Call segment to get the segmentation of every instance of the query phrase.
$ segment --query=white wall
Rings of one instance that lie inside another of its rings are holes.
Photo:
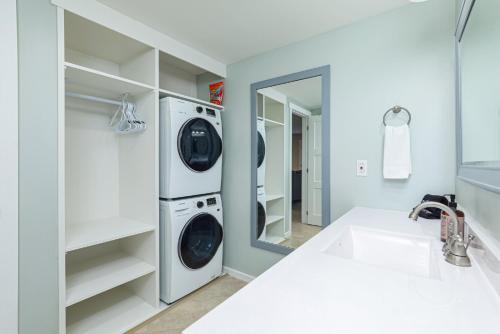
[[[17,23],[16,0],[5,0],[0,3],[0,30],[2,37],[2,43],[0,43],[0,62],[1,66],[0,85],[0,101],[2,101],[2,110],[1,115],[3,127],[0,133],[0,159],[1,163],[0,182],[0,224],[2,232],[0,234],[0,262],[2,266],[0,273],[0,293],[3,305],[0,309],[0,316],[1,332],[6,333],[17,333],[18,325],[18,187],[18,94],[17,51]]]
[[[332,212],[334,220],[354,206],[363,206],[408,211],[427,193],[441,194],[454,191],[455,169],[454,102],[454,31],[455,3],[450,1],[430,1],[422,4],[410,4],[401,8],[304,41],[257,56],[228,66],[228,75],[226,81],[226,110],[223,114],[225,159],[224,163],[223,186],[225,241],[225,265],[252,275],[258,275],[279,260],[282,256],[250,246],[250,116],[250,83],[324,65],[331,64],[332,158]],[[413,116],[411,127],[412,136],[413,174],[408,181],[387,181],[382,178],[383,113],[395,104],[401,104],[409,109]],[[367,159],[369,166],[368,178],[358,178],[355,173],[356,159]]]
[[[56,8],[50,4],[50,0],[17,0],[18,20],[19,86],[19,332],[25,334],[58,333],[59,310],[58,279],[58,132],[57,104],[58,100],[57,88],[57,27]]]

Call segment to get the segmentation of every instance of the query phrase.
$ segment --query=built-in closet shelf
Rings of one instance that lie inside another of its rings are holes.
[[[211,103],[210,102],[195,98],[181,94],[162,89],[159,90],[160,96],[160,98],[170,96],[190,101],[196,103],[211,107],[218,110],[223,111],[224,111],[224,107],[223,106]]]
[[[284,195],[282,194],[268,194],[270,195],[266,195],[266,202],[269,202],[284,198]]]
[[[65,75],[66,83],[80,87],[89,87],[102,93],[102,97],[111,98],[115,98],[124,93],[128,93],[132,95],[139,95],[154,90],[154,87],[141,83],[103,72],[82,66],[67,62],[65,62]]]
[[[268,215],[266,218],[266,225],[269,225],[277,222],[285,218],[283,217],[285,216],[273,215]]]
[[[115,240],[152,231],[156,230],[154,225],[152,225],[120,217],[112,217],[114,218],[103,219],[79,223],[68,223],[66,227],[66,252],[68,252],[87,247]]]
[[[66,287],[66,305],[67,307],[128,282],[153,272],[155,271],[155,267],[139,259],[124,253],[118,252],[110,254],[67,266]]]
[[[268,119],[265,119],[265,126],[268,127],[275,127],[284,126],[284,124],[283,123]]]
[[[123,333],[131,329],[160,312],[162,308],[156,308],[146,302],[131,291],[127,287],[123,286],[111,290],[91,299],[79,303],[67,309],[67,334],[77,334],[84,333],[88,334],[117,333]]]

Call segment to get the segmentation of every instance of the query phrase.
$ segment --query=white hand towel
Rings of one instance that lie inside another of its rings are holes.
[[[384,149],[384,158],[383,173],[385,179],[407,179],[412,172],[410,137],[410,133],[408,125],[394,127],[392,126],[385,126]]]

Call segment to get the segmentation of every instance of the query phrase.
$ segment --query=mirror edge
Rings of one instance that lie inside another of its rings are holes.
[[[500,194],[500,167],[477,166],[472,164],[463,163],[462,146],[462,125],[461,84],[461,63],[460,44],[470,16],[476,0],[462,0],[461,7],[456,27],[455,38],[455,70],[456,86],[455,84],[456,96],[456,160],[457,178],[464,181],[475,185],[481,188]]]
[[[250,217],[251,221],[250,228],[251,246],[280,254],[287,255],[295,250],[285,246],[269,243],[257,239],[257,168],[257,139],[257,91],[264,88],[320,76],[322,85],[322,113],[323,117],[322,128],[322,151],[327,153],[322,155],[322,228],[326,227],[331,223],[330,192],[331,185],[330,178],[330,121],[331,117],[330,108],[330,74],[331,65],[322,66],[253,83],[250,85],[251,105],[251,175],[251,198],[250,202],[251,206],[251,213]]]

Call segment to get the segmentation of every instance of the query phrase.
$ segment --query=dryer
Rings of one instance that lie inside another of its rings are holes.
[[[257,119],[257,138],[258,142],[257,149],[257,186],[264,186],[265,182],[265,167],[266,145],[265,122],[261,119]]]
[[[165,303],[170,304],[206,284],[221,275],[222,271],[223,239],[223,219],[222,206],[220,194],[167,201],[160,201],[160,297]]]
[[[220,192],[222,168],[222,125],[220,111],[209,107],[172,97],[167,97],[160,100],[160,199],[171,199]]]
[[[257,190],[257,225],[256,223],[257,231],[257,239],[260,240],[264,240],[265,238],[266,216],[266,196],[265,189],[262,187],[258,187]]]

